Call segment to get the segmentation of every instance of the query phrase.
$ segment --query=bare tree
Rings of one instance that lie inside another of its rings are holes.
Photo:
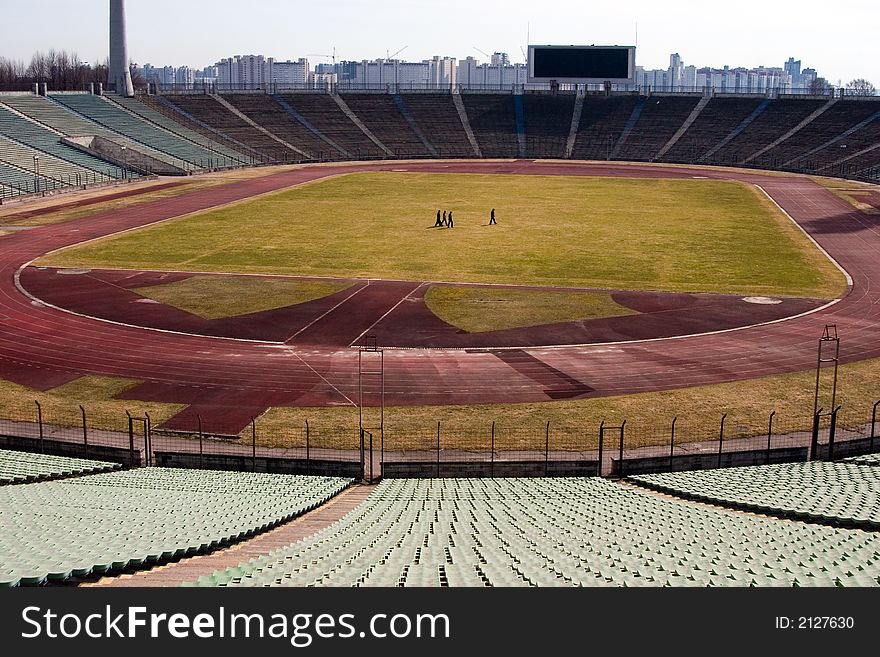
[[[845,95],[852,96],[872,96],[876,95],[876,90],[873,84],[864,78],[858,78],[847,83],[845,89]]]

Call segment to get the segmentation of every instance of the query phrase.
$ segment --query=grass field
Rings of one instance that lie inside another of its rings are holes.
[[[55,266],[169,269],[211,272],[266,273],[485,283],[509,283],[581,287],[803,296],[832,299],[844,289],[843,277],[764,196],[747,185],[731,181],[619,179],[530,176],[389,173],[357,173],[310,184],[99,241],[46,256],[38,264]],[[432,229],[437,208],[455,211],[455,229]],[[487,226],[490,207],[495,207],[499,225]]]
[[[425,299],[427,307],[442,320],[465,331],[473,333],[547,324],[635,314],[635,312],[614,302],[610,294],[594,292],[550,292],[521,289],[483,287],[463,287],[435,285],[428,290]]]
[[[329,295],[346,288],[350,284],[341,282],[228,276],[195,276],[188,279],[171,283],[134,289],[140,295],[208,319],[216,319],[243,315],[303,303]]]

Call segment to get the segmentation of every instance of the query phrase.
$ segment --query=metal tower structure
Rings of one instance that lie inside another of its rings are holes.
[[[110,53],[108,85],[120,95],[130,97],[134,95],[133,85],[129,68],[129,61],[126,36],[124,0],[110,0]]]

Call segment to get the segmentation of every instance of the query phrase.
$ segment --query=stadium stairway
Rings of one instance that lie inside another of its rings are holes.
[[[376,486],[359,484],[351,486],[315,509],[259,535],[226,548],[207,554],[188,557],[143,571],[104,578],[81,585],[88,587],[178,587],[203,578],[211,578],[215,574],[236,566],[244,561],[261,557],[315,534],[331,526],[360,505],[370,494]]]

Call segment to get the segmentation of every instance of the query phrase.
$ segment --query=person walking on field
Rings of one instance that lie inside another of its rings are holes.
[[[440,225],[442,226],[446,226],[447,224],[447,212],[444,210],[442,214],[442,220]]]
[[[491,209],[489,225],[497,225],[497,223],[495,217],[495,209],[493,208]]]
[[[436,221],[434,225],[434,227],[440,227],[442,226],[441,219],[441,211],[438,209],[436,217]]]
[[[448,225],[449,229],[454,227],[453,219],[453,215],[452,211],[450,211],[448,217]]]

